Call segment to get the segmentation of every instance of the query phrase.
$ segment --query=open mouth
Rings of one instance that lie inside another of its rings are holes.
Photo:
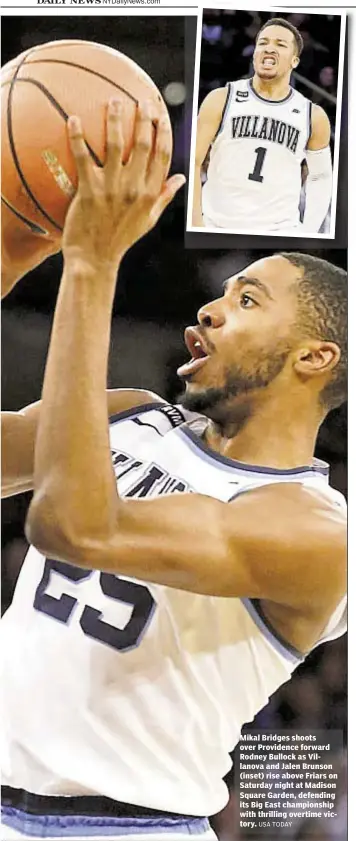
[[[177,372],[178,376],[186,377],[194,373],[202,367],[210,357],[205,348],[203,340],[197,328],[188,327],[185,332],[185,342],[188,349],[191,354],[191,359],[178,368]]]
[[[276,66],[277,62],[275,57],[273,56],[265,56],[262,61],[262,66],[266,68],[272,68]]]

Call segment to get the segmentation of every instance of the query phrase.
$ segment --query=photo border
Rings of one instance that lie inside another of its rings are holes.
[[[245,229],[216,228],[192,226],[191,222],[193,209],[194,181],[194,163],[196,143],[201,55],[203,13],[205,9],[216,9],[223,10],[221,4],[218,0],[203,0],[203,5],[198,9],[195,57],[192,114],[191,143],[189,161],[188,195],[187,206],[186,233],[224,235],[289,238],[295,240],[324,240],[331,241],[336,239],[336,219],[338,199],[339,163],[342,105],[344,81],[347,11],[338,8],[318,7],[308,8],[290,7],[277,7],[273,10],[267,9],[257,9],[261,11],[283,13],[304,12],[321,16],[333,14],[340,16],[340,30],[338,72],[336,103],[335,134],[333,164],[333,181],[331,202],[330,231],[323,233],[296,232],[286,230],[276,231],[266,231],[260,230],[255,233]],[[239,4],[233,11],[255,11]],[[229,10],[229,6],[224,7]]]

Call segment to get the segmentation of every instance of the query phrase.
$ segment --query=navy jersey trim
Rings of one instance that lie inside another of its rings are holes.
[[[312,133],[312,104],[311,100],[308,100],[307,109],[307,137],[305,145],[306,150]]]
[[[329,473],[329,469],[327,465],[323,466],[322,464],[318,465],[303,466],[291,469],[282,469],[263,466],[251,465],[231,459],[212,450],[188,427],[184,426],[178,430],[189,438],[197,448],[204,452],[210,459],[218,461],[220,463],[235,469],[254,474],[264,474],[280,476],[295,476],[309,474],[313,475],[320,474],[327,477]]]
[[[10,807],[2,807],[2,824],[20,832],[26,832],[26,837],[35,839],[44,838],[74,838],[83,837],[83,841],[90,837],[95,838],[127,836],[131,835],[158,838],[161,834],[184,835],[190,838],[206,832],[210,826],[207,818],[188,818],[183,815],[175,817],[159,818],[154,816],[113,818],[107,817],[87,817],[79,815],[35,815]]]
[[[228,82],[227,85],[228,90],[226,99],[222,113],[220,123],[217,131],[213,141],[214,142],[223,129],[225,122],[229,105],[231,101],[233,88],[232,83]]]
[[[9,808],[27,813],[27,815],[40,816],[62,816],[66,815],[83,817],[120,819],[125,818],[153,818],[178,820],[184,817],[176,813],[117,801],[102,795],[76,795],[72,796],[52,795],[40,795],[6,785],[1,787],[1,803],[3,808]],[[185,820],[193,820],[195,816],[184,815]]]
[[[264,635],[278,652],[295,664],[303,662],[307,655],[301,652],[281,636],[272,625],[264,614],[258,599],[252,599],[245,598],[240,599],[251,617]]]
[[[127,418],[136,416],[137,415],[158,408],[167,404],[163,401],[156,401],[149,403],[139,405],[115,414],[109,417],[109,421],[110,425],[112,425]]]
[[[264,97],[257,93],[253,86],[253,80],[251,77],[248,81],[248,85],[251,92],[253,96],[257,98],[260,101],[273,105],[279,105],[285,103],[291,99],[294,95],[294,89],[291,87],[289,92],[287,96],[282,99],[278,100],[271,100]]]

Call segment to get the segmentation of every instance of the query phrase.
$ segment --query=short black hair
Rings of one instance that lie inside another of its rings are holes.
[[[290,252],[283,252],[278,254],[303,271],[298,281],[298,304],[297,327],[301,329],[304,335],[317,338],[323,341],[331,341],[339,346],[341,354],[340,359],[332,373],[330,381],[321,393],[320,398],[323,405],[329,411],[341,405],[347,398],[347,272],[321,258],[307,254]]]
[[[256,37],[256,42],[259,37],[262,31],[268,27],[272,25],[276,25],[281,26],[291,31],[294,37],[298,59],[303,51],[304,46],[304,42],[302,37],[300,33],[296,27],[287,20],[279,17],[275,17],[270,19],[265,23],[263,25],[259,31]]]

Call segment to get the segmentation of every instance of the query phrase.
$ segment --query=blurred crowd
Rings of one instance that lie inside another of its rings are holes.
[[[205,9],[203,16],[200,79],[200,101],[213,89],[225,85],[227,81],[247,77],[253,74],[252,58],[256,37],[262,25],[271,17],[280,14],[268,12]],[[340,18],[336,15],[297,13],[282,13],[281,16],[297,27],[304,41],[304,47],[297,70],[297,75],[292,74],[291,83],[306,96],[322,106],[327,112],[334,128],[335,119],[339,50]],[[307,82],[312,82],[318,89],[310,89]],[[300,81],[302,76],[306,81]]]

